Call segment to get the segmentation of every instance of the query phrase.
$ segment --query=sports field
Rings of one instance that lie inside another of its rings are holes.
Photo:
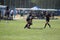
[[[45,23],[45,20],[33,20],[33,26],[32,24],[31,29],[24,29],[24,27],[26,23],[25,18],[24,20],[22,19],[20,20],[15,20],[6,22],[6,20],[4,20],[0,21],[0,40],[60,40],[60,19],[56,20],[51,20],[50,23],[52,28],[49,28],[48,25],[45,29],[43,28]]]

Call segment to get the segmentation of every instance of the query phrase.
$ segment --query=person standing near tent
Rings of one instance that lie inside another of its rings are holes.
[[[1,20],[1,10],[0,12],[0,22]]]
[[[7,5],[5,15],[8,20],[10,12],[10,11],[8,6]]]
[[[46,13],[45,17],[46,15],[46,22],[44,28],[46,28],[47,24],[51,29],[51,25],[49,23],[51,15],[49,13],[45,12]]]
[[[13,21],[13,17],[14,11],[13,10],[10,10],[10,16]]]

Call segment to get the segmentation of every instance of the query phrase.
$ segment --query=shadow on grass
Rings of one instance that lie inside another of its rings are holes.
[[[32,28],[30,29],[37,30],[43,30],[45,28]]]

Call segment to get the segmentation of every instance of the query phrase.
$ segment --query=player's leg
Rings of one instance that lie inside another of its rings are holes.
[[[30,29],[30,25],[28,20],[27,23],[24,28],[26,28]]]
[[[26,24],[24,28],[26,28],[28,24]]]
[[[48,20],[48,25],[51,29],[51,25],[49,23],[50,20]]]
[[[51,26],[48,22],[48,25],[51,29]]]
[[[48,23],[47,20],[44,27],[45,29]]]
[[[26,20],[27,23],[24,28],[26,28],[28,25],[28,21]]]
[[[27,28],[30,29],[30,27],[32,23],[31,24],[31,19],[30,21],[29,19]]]
[[[30,20],[29,23],[29,29],[32,27],[30,27],[32,24],[32,20]]]
[[[29,25],[28,23],[27,28],[30,29],[30,24]]]

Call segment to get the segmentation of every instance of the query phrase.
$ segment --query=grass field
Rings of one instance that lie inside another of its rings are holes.
[[[32,24],[31,29],[24,29],[24,27],[26,23],[26,21],[22,19],[20,20],[16,20],[5,22],[7,21],[3,20],[0,22],[0,40],[60,40],[60,19],[56,20],[51,20],[50,23],[52,28],[49,28],[47,25],[46,29],[43,29],[45,21],[46,20],[33,20],[33,26]]]

